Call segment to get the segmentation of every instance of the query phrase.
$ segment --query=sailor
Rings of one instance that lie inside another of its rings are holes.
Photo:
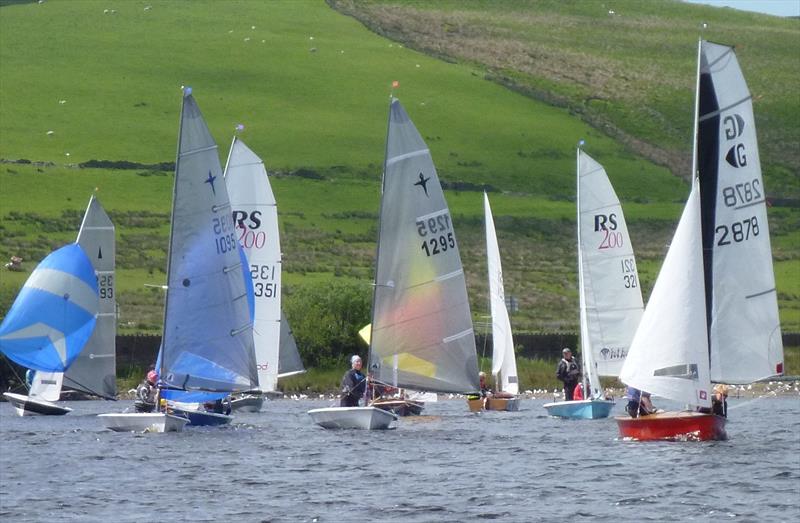
[[[724,417],[727,417],[727,407],[728,387],[723,384],[716,384],[713,389],[712,402],[712,406],[711,410],[713,414]]]
[[[355,407],[359,406],[359,401],[364,395],[366,388],[366,379],[364,375],[361,371],[362,365],[362,359],[357,355],[351,356],[351,368],[344,375],[342,379],[342,394],[340,406],[345,407]]]
[[[630,416],[634,418],[655,413],[657,409],[653,405],[650,398],[650,393],[628,386],[627,388],[626,395],[629,399],[626,410]]]
[[[563,357],[558,366],[556,375],[557,379],[563,382],[564,386],[565,401],[572,401],[574,390],[580,379],[580,367],[573,357],[570,348],[564,348],[562,352]]]

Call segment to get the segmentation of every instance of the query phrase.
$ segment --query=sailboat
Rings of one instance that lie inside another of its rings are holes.
[[[519,391],[515,352],[510,322],[506,307],[501,263],[497,238],[488,195],[484,192],[485,229],[486,239],[488,275],[493,347],[492,364],[492,373],[494,377],[497,389],[494,394],[477,400],[470,400],[470,410],[478,410],[482,407],[486,410],[498,410],[515,411],[519,410],[519,399],[517,395]]]
[[[215,401],[235,392],[251,390],[258,381],[253,345],[251,306],[245,258],[239,246],[216,146],[189,87],[185,88],[183,97],[173,196],[163,334],[158,366],[160,397],[168,401],[195,402]],[[166,412],[107,414],[99,415],[109,429],[119,431],[180,431],[189,419]]]
[[[606,398],[600,382],[600,376],[618,377],[643,311],[643,305],[634,253],[621,205],[604,168],[579,147],[577,151],[577,228],[581,347],[584,399],[550,403],[543,405],[551,416],[579,419],[608,418],[615,402]]]
[[[234,137],[225,170],[225,179],[231,201],[233,218],[240,243],[248,259],[248,270],[253,280],[255,304],[254,315],[254,341],[259,381],[257,388],[233,399],[233,409],[249,412],[259,412],[265,396],[280,395],[276,390],[277,379],[305,372],[289,323],[281,309],[281,256],[276,202],[262,160],[239,139]]]
[[[390,106],[380,209],[379,235],[372,312],[368,376],[376,383],[429,392],[461,393],[479,390],[477,356],[464,274],[452,221],[429,150],[399,100],[393,97]],[[323,426],[347,426],[367,428],[366,423],[357,424],[356,416],[369,416],[370,409],[391,414],[375,407],[335,407],[308,411],[314,421]]]
[[[97,320],[99,295],[97,280],[91,261],[79,244],[73,243],[56,250],[39,263],[20,291],[0,326],[0,350],[12,361],[41,375],[31,386],[28,396],[7,392],[3,395],[10,401],[20,415],[63,415],[73,410],[53,403],[59,399],[62,373],[69,368],[92,335]],[[54,379],[43,379],[43,376],[54,376]]]
[[[253,333],[258,375],[257,388],[233,399],[235,409],[256,412],[260,410],[266,393],[274,393],[278,379],[281,324],[281,257],[276,203],[263,162],[240,138],[234,136],[225,169],[225,181],[230,197],[233,220],[238,240],[246,255],[249,264],[248,268],[253,281],[255,304]]]
[[[96,196],[91,195],[76,241],[90,257],[97,277],[99,296],[99,310],[93,334],[77,358],[67,370],[63,378],[63,388],[112,400],[117,395],[116,376],[116,326],[117,320],[115,274],[115,227]]]
[[[725,418],[707,411],[711,406],[711,383],[745,384],[783,374],[783,352],[767,218],[765,195],[759,160],[751,98],[733,48],[700,39],[698,49],[693,165],[692,189],[619,378],[629,386],[687,405],[692,410],[656,413],[635,418],[617,417],[620,435],[640,440],[673,439],[713,440],[726,438]]]

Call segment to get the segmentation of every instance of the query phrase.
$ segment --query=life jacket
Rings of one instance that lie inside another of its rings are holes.
[[[582,383],[578,383],[575,387],[573,393],[573,400],[582,400],[584,399],[583,390],[583,385]]]

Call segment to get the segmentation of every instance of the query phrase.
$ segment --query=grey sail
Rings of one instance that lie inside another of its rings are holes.
[[[91,261],[96,274],[99,293],[99,307],[96,325],[91,337],[77,358],[64,374],[63,383],[64,388],[107,397],[116,397],[116,354],[115,350],[116,330],[115,246],[115,227],[94,194],[90,199],[82,222],[77,241]]]
[[[393,99],[390,108],[381,204],[378,252],[374,296],[369,371],[380,381],[411,389],[440,392],[466,392],[479,390],[476,348],[464,275],[452,221],[429,150],[398,100]]]
[[[726,383],[747,383],[783,373],[783,351],[767,217],[766,194],[762,178],[751,96],[732,47],[701,40],[699,62],[697,161],[701,190],[707,320],[709,329],[711,380]]]
[[[160,378],[167,388],[236,392],[253,389],[258,383],[253,344],[252,324],[243,261],[231,213],[231,207],[221,169],[216,145],[189,90],[184,95],[174,187],[168,266],[168,287],[166,300]]]
[[[297,345],[290,326],[285,314],[281,313],[280,330],[279,355],[278,372],[278,378],[290,376],[295,374],[304,373],[305,369],[301,359]]]

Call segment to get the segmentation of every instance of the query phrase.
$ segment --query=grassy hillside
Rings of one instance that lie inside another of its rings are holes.
[[[764,173],[770,195],[797,199],[800,195],[797,173],[800,168],[800,97],[796,96],[800,73],[800,20],[690,4],[675,0],[648,1],[618,0],[611,2],[580,0],[489,0],[420,2],[397,0],[328,0],[332,6],[359,19],[376,32],[433,55],[481,69],[489,79],[536,98],[569,108],[573,113],[615,137],[640,154],[672,170],[676,175],[687,176],[690,170],[693,104],[696,68],[696,42],[699,37],[736,46],[737,54],[754,98]]]
[[[174,162],[181,86],[191,84],[224,160],[235,125],[244,124],[243,140],[265,159],[279,206],[286,288],[338,280],[362,282],[368,290],[371,277],[389,87],[393,79],[401,82],[398,94],[430,147],[447,194],[460,243],[476,319],[487,313],[481,187],[489,187],[503,260],[507,294],[517,296],[521,310],[511,318],[515,328],[530,330],[576,330],[577,316],[574,234],[574,147],[579,139],[587,139],[587,151],[605,164],[624,203],[646,294],[654,278],[689,188],[679,178],[587,124],[575,112],[533,100],[485,79],[486,66],[475,63],[457,65],[430,57],[379,37],[355,20],[330,9],[322,0],[289,2],[135,1],[49,0],[44,3],[2,2],[0,9],[0,159],[34,163],[0,163],[0,260],[14,254],[24,256],[27,270],[53,248],[74,238],[88,198],[94,188],[117,226],[120,323],[123,330],[159,332],[162,292],[142,286],[164,281],[172,175],[168,168],[148,165]],[[770,216],[784,329],[800,330],[800,222],[796,210],[773,207]],[[5,311],[27,275],[0,271],[0,315]],[[143,164],[131,169],[79,168],[91,159]]]

